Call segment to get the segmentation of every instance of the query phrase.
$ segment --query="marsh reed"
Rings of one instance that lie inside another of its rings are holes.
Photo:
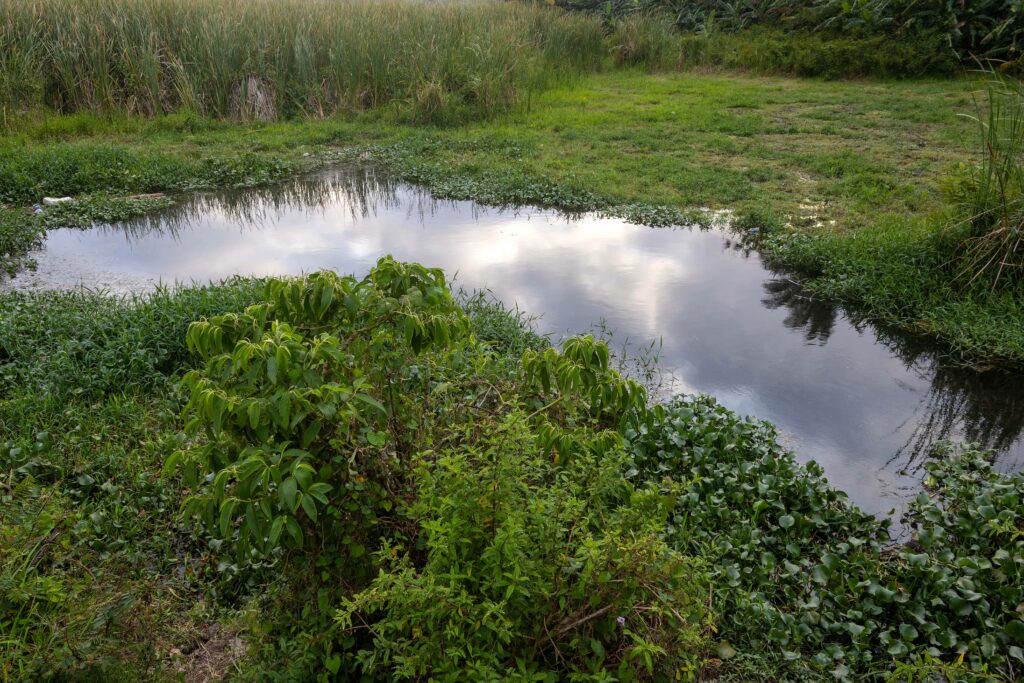
[[[598,68],[608,52],[597,19],[535,4],[483,1],[473,3],[349,0],[0,0],[0,105],[8,111],[44,108],[62,112],[88,111],[149,115],[185,110],[212,117],[272,119],[323,115],[388,106],[413,119],[437,121],[491,117],[527,101],[532,94],[579,73]]]

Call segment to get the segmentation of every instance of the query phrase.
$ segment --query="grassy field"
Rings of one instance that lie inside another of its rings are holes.
[[[87,115],[24,123],[6,137],[7,157],[16,163],[14,145],[27,144],[31,155],[59,144],[84,149],[116,144],[137,157],[223,157],[237,155],[237,145],[244,142],[248,151],[288,156],[334,147],[402,142],[418,149],[422,163],[454,164],[453,176],[479,176],[490,169],[505,169],[617,201],[737,210],[768,205],[781,214],[793,215],[797,227],[806,226],[809,212],[842,230],[869,226],[880,213],[922,215],[941,207],[940,186],[952,166],[973,154],[972,124],[960,115],[973,113],[970,84],[966,81],[836,82],[736,75],[650,74],[626,71],[591,76],[582,84],[539,94],[528,112],[453,128],[409,127],[372,114],[357,119],[267,124],[228,125],[190,117],[103,121]],[[6,183],[1,189],[10,198],[14,190]]]

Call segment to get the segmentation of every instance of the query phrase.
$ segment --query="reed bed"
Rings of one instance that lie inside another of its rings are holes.
[[[86,111],[152,115],[182,110],[215,117],[272,119],[323,115],[388,106],[419,120],[487,118],[527,101],[531,94],[580,73],[599,68],[608,51],[597,19],[533,4],[482,1],[473,3],[336,0],[0,0],[0,104],[8,113],[43,107],[62,112]]]

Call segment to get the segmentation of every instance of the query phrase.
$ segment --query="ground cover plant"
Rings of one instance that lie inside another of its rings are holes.
[[[365,279],[322,273],[299,279],[240,281],[125,303],[86,294],[5,294],[3,304],[2,490],[0,596],[5,677],[117,680],[218,674],[242,680],[322,680],[415,678],[545,680],[770,680],[877,679],[1014,680],[1021,664],[1023,541],[1019,533],[1024,476],[993,473],[985,454],[955,448],[935,455],[925,488],[907,514],[914,541],[891,547],[885,525],[851,507],[814,465],[798,466],[767,424],[737,417],[707,397],[686,397],[651,407],[641,386],[613,371],[607,347],[589,337],[570,338],[557,351],[510,313],[482,299],[455,300],[440,272],[384,258]],[[177,335],[158,334],[172,321]]]

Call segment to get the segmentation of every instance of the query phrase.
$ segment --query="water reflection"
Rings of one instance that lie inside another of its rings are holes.
[[[831,480],[869,511],[882,512],[899,504],[904,493],[917,487],[913,472],[935,439],[969,439],[1001,450],[1005,467],[1015,467],[1021,454],[1024,396],[1017,379],[946,368],[926,346],[872,326],[840,309],[807,298],[792,279],[766,269],[757,253],[715,231],[651,229],[591,216],[567,216],[546,210],[485,208],[469,202],[437,201],[421,190],[366,168],[335,170],[261,191],[198,194],[161,213],[124,224],[83,230],[54,230],[37,258],[39,269],[8,284],[17,288],[88,286],[140,291],[163,281],[218,279],[233,274],[276,275],[331,268],[344,272],[364,272],[384,253],[445,268],[465,288],[488,288],[503,300],[541,318],[539,326],[557,336],[590,329],[597,320],[639,344],[661,339],[660,363],[678,380],[679,390],[709,392],[732,409],[773,421],[800,457],[821,462]]]
[[[1013,451],[1024,430],[1024,397],[1018,376],[1000,372],[980,372],[943,363],[932,347],[919,339],[875,325],[835,306],[806,295],[796,281],[782,275],[763,283],[766,295],[761,301],[767,308],[784,308],[788,313],[782,324],[802,332],[809,343],[826,344],[841,314],[855,328],[872,332],[878,344],[883,345],[902,362],[907,372],[928,381],[927,394],[920,402],[918,411],[908,418],[909,436],[893,453],[887,465],[906,471],[918,471],[931,447],[937,441],[956,439],[979,444],[998,451]],[[1019,452],[1002,459],[1001,465],[1007,469],[1020,467]]]
[[[802,291],[798,283],[785,276],[770,280],[763,285],[767,296],[762,298],[762,304],[771,309],[785,308],[788,313],[782,324],[789,328],[802,331],[807,342],[823,345],[831,335],[837,320],[838,308],[806,296]]]

